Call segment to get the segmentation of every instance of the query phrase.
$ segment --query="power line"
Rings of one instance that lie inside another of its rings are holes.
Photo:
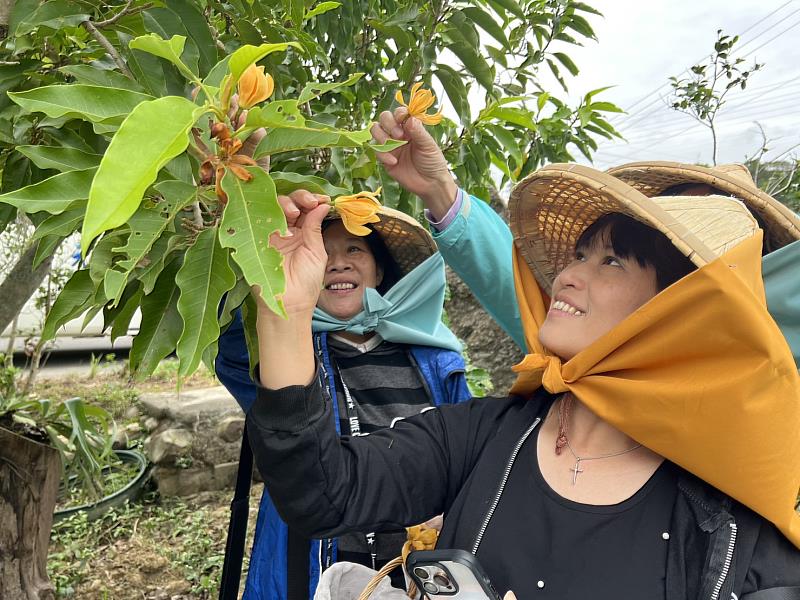
[[[761,23],[769,18],[794,1],[795,0],[788,0],[761,19],[756,22],[741,33],[740,36],[750,31]],[[625,112],[630,112],[635,107],[646,99],[659,91],[663,87],[669,84],[665,83],[659,86],[636,102],[628,107]],[[705,55],[697,60],[694,64],[704,59]],[[684,73],[689,71],[688,67],[682,72]],[[761,32],[763,33],[752,39],[756,39],[765,32]]]
[[[667,81],[648,94],[639,101],[627,109],[627,118],[638,117],[640,119],[646,119],[653,111],[648,109],[660,101],[664,101],[664,97],[660,96],[652,100],[638,110],[631,112],[631,110],[636,104],[657,93],[663,88],[669,85]],[[800,12],[800,7],[785,17],[780,21],[772,25],[747,42],[745,46],[754,41],[771,30],[783,23],[789,18]],[[800,20],[798,22],[771,38],[761,45],[744,55],[742,58],[746,58],[756,51],[770,43],[800,23]],[[613,124],[623,117],[623,115],[615,116],[608,120]],[[790,0],[767,16],[770,16],[794,0]],[[686,68],[681,74],[688,73],[690,68]],[[751,27],[744,31],[748,31],[754,27]],[[699,60],[703,60],[704,57]]]

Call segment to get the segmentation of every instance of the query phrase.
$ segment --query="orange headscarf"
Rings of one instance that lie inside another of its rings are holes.
[[[800,515],[794,510],[800,486],[800,379],[789,347],[766,308],[761,271],[761,232],[714,261],[690,274],[652,298],[604,336],[564,363],[543,348],[537,334],[546,316],[545,298],[530,270],[515,248],[514,273],[518,300],[529,353],[514,370],[520,373],[511,393],[529,393],[541,386],[553,393],[569,391],[603,419],[636,440],[739,501],[775,524],[794,545],[800,548]]]

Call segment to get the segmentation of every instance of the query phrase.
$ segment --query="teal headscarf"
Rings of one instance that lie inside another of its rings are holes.
[[[366,288],[363,299],[364,309],[348,321],[339,320],[316,307],[311,325],[314,332],[346,331],[361,335],[375,330],[384,340],[392,342],[437,347],[460,352],[462,347],[457,338],[441,321],[446,284],[444,262],[440,254],[436,252],[402,278],[382,297],[374,288]]]
[[[762,271],[768,307],[770,313],[780,328],[792,351],[796,363],[800,369],[800,239],[784,247],[765,256],[762,262]]]

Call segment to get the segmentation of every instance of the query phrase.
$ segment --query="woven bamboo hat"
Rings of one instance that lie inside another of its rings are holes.
[[[650,198],[615,177],[585,166],[570,164],[554,164],[535,171],[513,189],[509,206],[511,227],[517,246],[544,291],[549,294],[555,277],[572,260],[576,243],[583,232],[601,216],[611,213],[625,214],[650,226],[667,236],[677,249],[699,267],[709,263],[742,241],[754,235],[758,228],[758,223],[741,202],[733,198],[720,196],[690,197],[672,196]]]
[[[413,218],[402,212],[382,205],[376,212],[381,221],[368,224],[376,234],[380,236],[403,276],[407,274],[437,251],[437,247],[429,231]],[[336,212],[331,211],[324,220],[342,219]]]
[[[741,164],[726,164],[710,168],[697,165],[662,161],[648,161],[631,163],[611,168],[607,172],[637,189],[647,196],[659,196],[665,190],[675,185],[688,184],[703,184],[712,186],[743,201],[751,212],[755,213],[762,220],[764,231],[764,253],[771,252],[800,239],[800,217],[784,205],[771,197],[756,186],[747,167]]]

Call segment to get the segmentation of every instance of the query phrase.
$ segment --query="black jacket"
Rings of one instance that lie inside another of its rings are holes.
[[[247,416],[255,459],[277,509],[288,523],[311,537],[328,537],[351,531],[394,529],[421,522],[441,512],[446,516],[437,547],[466,549],[476,554],[501,593],[512,588],[520,600],[534,594],[535,582],[527,580],[525,569],[514,569],[510,581],[497,580],[492,567],[493,561],[513,557],[513,548],[480,548],[480,543],[520,447],[547,412],[553,398],[542,391],[534,400],[519,397],[478,399],[458,405],[434,409],[362,438],[338,438],[330,408],[316,379],[309,387],[295,386],[273,391],[259,388],[259,398]],[[800,553],[769,522],[687,473],[679,478],[679,492],[672,515],[666,576],[667,599],[740,600],[759,590],[774,588],[775,594],[764,599],[800,599]]]

